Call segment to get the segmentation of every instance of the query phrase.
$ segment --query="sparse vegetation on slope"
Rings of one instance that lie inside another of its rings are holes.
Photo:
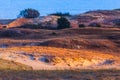
[[[119,80],[120,78],[120,71],[118,70],[114,70],[115,69],[111,70],[56,70],[52,71],[54,70],[50,70],[46,71],[48,70],[33,71],[11,71],[13,70],[7,71],[0,71],[0,79],[5,80],[3,79],[10,80],[8,79],[15,80],[29,80],[27,79],[34,80]]]
[[[0,59],[0,70],[32,70],[32,68],[26,65],[20,64],[22,63],[17,63],[13,61],[6,60],[2,59]]]

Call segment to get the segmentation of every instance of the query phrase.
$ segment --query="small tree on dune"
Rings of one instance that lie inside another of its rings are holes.
[[[37,10],[29,8],[21,11],[20,10],[20,15],[19,13],[18,17],[29,18],[36,18],[40,16],[40,14]]]
[[[59,29],[70,28],[70,23],[66,18],[62,17],[57,20],[58,26],[57,28]]]

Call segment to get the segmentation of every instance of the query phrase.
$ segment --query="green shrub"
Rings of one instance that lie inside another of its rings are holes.
[[[57,28],[59,29],[70,28],[70,23],[66,18],[62,17],[57,20],[58,26]]]
[[[116,26],[120,27],[120,23],[115,23],[114,27],[115,26]]]
[[[28,8],[29,9],[27,9],[20,11],[20,13],[18,17],[31,18],[36,18],[40,16],[40,14],[37,10]]]
[[[56,32],[52,32],[52,35],[56,35]]]
[[[86,26],[83,24],[79,24],[79,28],[82,28]]]
[[[95,22],[91,23],[87,26],[96,27],[101,27],[101,25],[99,23]]]
[[[55,13],[53,13],[49,15],[60,16],[71,16],[70,13],[66,13],[59,12]]]

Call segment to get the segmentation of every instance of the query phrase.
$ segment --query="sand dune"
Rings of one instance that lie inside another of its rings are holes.
[[[114,68],[116,69],[120,69],[120,61],[119,57],[118,57],[114,55],[107,54],[95,51],[78,50],[74,50],[60,48],[48,47],[31,47],[27,46],[29,47],[16,47],[4,49],[0,49],[0,58],[16,62],[27,65],[31,67],[35,70],[40,70],[44,69],[47,70],[64,69],[110,69]]]

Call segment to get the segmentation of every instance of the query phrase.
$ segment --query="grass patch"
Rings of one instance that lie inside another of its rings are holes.
[[[111,80],[115,80],[120,79],[120,70],[41,70],[37,71],[29,70],[25,71],[27,70],[18,70],[20,71],[16,70],[1,70],[0,73],[0,78],[4,79],[5,78],[9,80],[9,79],[14,80],[37,80],[37,79],[40,80],[108,80],[106,79]]]
[[[26,65],[25,65],[11,61],[0,59],[0,70],[31,70],[32,68]]]

